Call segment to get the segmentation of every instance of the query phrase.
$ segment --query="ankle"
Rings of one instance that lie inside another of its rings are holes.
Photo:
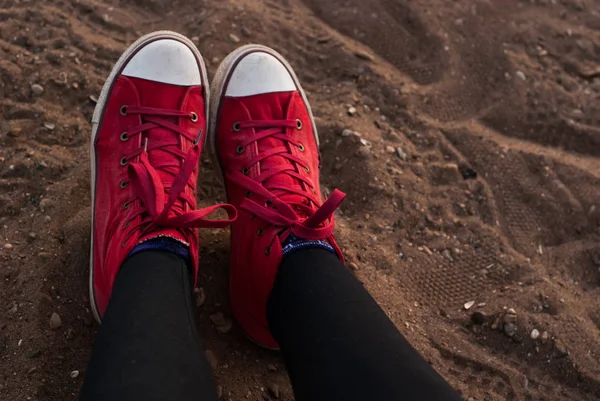
[[[306,249],[317,248],[323,249],[335,254],[337,253],[334,248],[328,241],[324,240],[310,240],[299,238],[292,234],[290,234],[283,244],[282,249],[282,255],[284,258],[289,255],[300,250]]]

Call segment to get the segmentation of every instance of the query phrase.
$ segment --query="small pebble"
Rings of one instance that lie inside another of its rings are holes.
[[[359,51],[355,51],[357,52],[354,52],[355,57],[359,58],[360,59],[368,61],[372,61],[373,60],[373,56],[365,52]]]
[[[217,396],[219,399],[222,398],[223,394],[223,387],[221,386],[217,386]]]
[[[516,70],[516,75],[521,79],[524,81],[526,80],[526,76],[525,75],[522,71],[518,70],[517,72]]]
[[[355,154],[360,158],[364,159],[368,159],[371,155],[370,149],[364,145],[357,150]]]
[[[203,306],[205,302],[206,298],[206,296],[203,287],[200,287],[196,289],[196,306],[199,307]]]
[[[192,42],[197,45],[199,44],[200,40],[201,39],[197,36],[192,36],[194,37],[191,37]]]
[[[5,243],[7,244],[4,244],[4,248],[9,250],[12,249],[13,249],[13,245],[9,243]]]
[[[391,154],[395,153],[395,151],[394,147],[388,145],[388,147],[387,145],[385,149],[386,151],[386,152]]]
[[[517,328],[515,324],[511,323],[506,323],[504,326],[504,331],[507,336],[512,337],[516,334],[517,330]]]
[[[470,302],[466,302],[463,306],[465,310],[469,310],[475,303],[475,301],[468,301]]]
[[[543,344],[544,344],[548,341],[549,337],[547,331],[543,331],[545,332],[542,332],[540,339],[542,343]]]
[[[205,350],[205,355],[213,371],[214,370],[217,368],[218,364],[218,360],[216,356],[212,350]]]
[[[34,232],[30,232],[28,235],[28,241],[32,242],[33,241],[37,238],[37,234]]]
[[[46,129],[50,130],[54,130],[55,128],[55,124],[48,122],[44,122],[43,125]]]
[[[277,399],[279,399],[280,395],[280,390],[279,385],[273,382],[270,382],[268,385],[268,389],[270,394]]]
[[[80,372],[77,370],[75,370],[70,373],[70,377],[73,379],[76,379],[79,375]]]
[[[350,107],[349,109],[348,107],[347,114],[350,116],[354,116],[356,114],[357,110],[355,107]]]
[[[92,95],[89,96],[90,101],[92,101],[95,105],[98,101],[98,98],[96,96]]]
[[[359,270],[359,266],[355,263],[354,262],[350,262],[349,264],[348,262],[348,266],[351,270],[355,271]]]
[[[398,147],[397,149],[396,147],[396,153],[399,158],[404,161],[407,161],[408,159],[408,155],[404,152],[402,148]]]
[[[50,328],[53,330],[55,330],[62,326],[62,320],[60,316],[60,315],[55,312],[53,313],[52,314],[50,320]]]
[[[43,94],[44,92],[44,87],[38,84],[32,84],[31,87],[32,92],[35,96],[39,96]]]
[[[236,35],[232,33],[230,34],[229,35],[230,40],[234,43],[239,43],[240,41],[239,37]]]
[[[226,318],[223,314],[219,312],[210,316],[210,318],[214,325],[217,330],[218,331],[223,334],[226,334],[230,332],[232,328],[232,322],[231,320]]]
[[[353,132],[349,129],[344,129],[341,134],[342,137],[349,137],[351,136]]]
[[[540,333],[537,329],[533,329],[530,334],[531,339],[534,340],[538,339],[539,335],[540,337]]]

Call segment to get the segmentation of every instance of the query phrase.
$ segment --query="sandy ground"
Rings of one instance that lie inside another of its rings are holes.
[[[192,37],[207,60],[211,75],[227,53],[244,43],[264,43],[288,57],[308,91],[316,113],[322,144],[322,183],[329,191],[337,187],[349,194],[337,217],[339,241],[353,269],[407,338],[448,381],[468,400],[598,400],[600,389],[600,3],[589,0],[473,1],[416,0],[194,0],[95,0],[0,1],[0,400],[76,400],[97,328],[90,314],[87,286],[90,223],[88,143],[95,98],[118,55],[141,34],[160,29],[172,29]],[[198,310],[200,332],[217,363],[214,372],[225,400],[272,400],[269,387],[279,387],[281,400],[294,399],[280,355],[253,346],[236,327],[220,335],[209,318],[217,312],[231,318],[227,297],[228,231],[203,231],[200,283],[207,298]],[[203,157],[202,205],[224,198],[207,155]],[[50,326],[53,312],[61,317],[60,327]]]

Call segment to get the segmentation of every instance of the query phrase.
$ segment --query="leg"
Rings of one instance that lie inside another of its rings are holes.
[[[284,259],[268,303],[267,315],[271,330],[280,347],[293,384],[297,400],[405,400],[457,401],[461,399],[454,391],[412,347],[404,338],[370,295],[333,253],[320,249],[309,249],[292,253]]]
[[[81,394],[81,401],[175,400],[179,401],[194,400],[218,400],[210,367],[204,356],[204,351],[196,330],[192,298],[191,277],[188,265],[182,258],[167,252],[150,251],[137,254],[128,259],[122,267],[116,280],[110,302],[97,337]]]

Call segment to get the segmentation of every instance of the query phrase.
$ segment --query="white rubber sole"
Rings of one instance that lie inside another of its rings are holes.
[[[102,89],[96,105],[92,119],[92,130],[90,144],[91,186],[92,217],[91,232],[90,264],[89,285],[89,293],[92,312],[96,320],[101,324],[101,318],[96,305],[93,281],[94,273],[94,224],[95,202],[96,180],[96,159],[95,146],[97,133],[103,119],[106,105],[116,79],[121,73],[131,58],[142,48],[149,43],[163,39],[172,39],[180,42],[186,45],[193,53],[198,63],[201,73],[203,93],[205,100],[205,117],[209,119],[210,89],[205,64],[201,54],[191,40],[184,36],[175,32],[167,31],[156,31],[140,38],[129,47],[121,56],[113,68]],[[207,127],[210,125],[207,119]],[[205,140],[207,135],[203,135]]]
[[[218,123],[218,115],[222,98],[225,91],[225,88],[232,71],[237,65],[239,60],[248,54],[259,51],[267,53],[273,56],[283,64],[290,74],[307,108],[311,121],[317,148],[319,147],[319,139],[312,111],[305,92],[302,87],[293,69],[283,56],[276,51],[268,47],[254,44],[250,44],[241,47],[232,52],[223,60],[218,68],[212,81],[211,90],[211,97],[214,101],[210,106],[210,123],[208,133],[208,142],[212,160],[218,175],[224,184],[224,175],[220,163],[216,143],[216,131]]]

